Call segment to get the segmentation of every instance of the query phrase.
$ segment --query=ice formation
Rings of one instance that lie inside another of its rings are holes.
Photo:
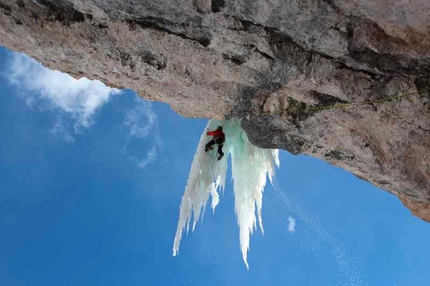
[[[173,249],[173,256],[178,255],[181,238],[184,230],[189,231],[192,213],[193,215],[192,231],[194,231],[196,223],[203,214],[210,195],[211,195],[211,205],[213,212],[219,201],[218,189],[224,190],[227,167],[228,155],[231,155],[232,175],[235,200],[235,210],[240,232],[240,245],[243,259],[248,269],[247,257],[250,235],[256,227],[257,223],[256,212],[261,231],[264,233],[261,213],[263,193],[267,176],[271,182],[274,175],[275,165],[279,167],[278,150],[258,148],[249,142],[246,132],[242,129],[238,118],[222,121],[210,120],[206,127],[210,130],[214,130],[219,125],[223,126],[223,130],[226,136],[226,140],[223,150],[226,155],[218,162],[216,148],[208,153],[204,152],[205,144],[212,138],[206,135],[206,128],[203,133],[193,160],[186,188],[181,202],[179,219]]]

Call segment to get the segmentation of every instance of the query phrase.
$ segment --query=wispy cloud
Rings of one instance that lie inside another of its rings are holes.
[[[346,252],[342,242],[328,232],[324,227],[325,223],[318,221],[318,219],[311,215],[305,210],[301,208],[299,204],[294,203],[286,196],[284,191],[279,186],[275,180],[274,188],[275,194],[281,203],[290,211],[296,214],[307,229],[307,231],[311,231],[312,235],[310,241],[304,241],[308,248],[317,253],[317,256],[322,256],[324,261],[328,260],[324,255],[324,251],[328,250],[335,262],[337,266],[334,277],[341,280],[339,281],[339,285],[363,285],[361,271],[355,260],[351,259],[350,255]],[[321,248],[316,246],[321,243],[325,244],[326,247]]]
[[[29,108],[55,112],[56,119],[49,133],[69,143],[74,142],[74,136],[93,125],[95,116],[102,106],[108,102],[113,95],[121,93],[118,89],[109,88],[99,81],[94,81],[83,78],[77,80],[66,74],[46,68],[39,63],[25,55],[11,52],[6,77],[9,81],[18,91],[19,96],[25,101]],[[156,161],[162,148],[163,143],[156,129],[157,121],[157,116],[152,107],[151,103],[136,97],[133,107],[127,111],[122,125],[127,129],[127,139],[123,151],[138,168],[144,168]],[[127,147],[132,140],[147,140],[149,136],[153,142],[153,146],[149,148],[143,157],[128,154]]]
[[[50,132],[52,135],[62,139],[67,143],[71,143],[75,141],[74,137],[72,136],[65,126],[66,126],[63,121],[63,119],[59,116],[56,121],[56,122],[50,131]]]
[[[149,137],[150,133],[152,133],[153,145],[147,152],[143,158],[138,158],[135,156],[128,155],[131,161],[136,164],[139,168],[143,169],[156,161],[159,153],[162,149],[163,143],[156,129],[157,121],[157,116],[152,107],[151,103],[141,98],[136,98],[134,102],[134,107],[127,111],[123,124],[128,130],[128,135],[126,143],[123,149],[123,153],[127,155],[127,149],[131,140],[142,139]]]
[[[131,110],[127,111],[126,116],[124,121],[124,125],[129,129],[129,137],[145,138],[154,127],[157,120],[157,117],[150,103],[139,98],[135,100],[135,105]]]
[[[295,231],[296,221],[293,217],[289,216],[287,220],[288,220],[288,230],[290,233],[294,233]]]
[[[146,156],[140,159],[134,156],[129,156],[130,160],[137,165],[138,168],[144,169],[146,166],[155,162],[158,154],[156,146],[154,145],[148,150]]]
[[[10,83],[18,89],[20,95],[25,101],[30,108],[38,108],[44,110],[50,110],[58,112],[62,118],[58,119],[50,132],[57,136],[61,136],[66,142],[72,142],[73,138],[72,134],[78,133],[84,129],[90,127],[94,122],[94,116],[101,106],[108,102],[112,95],[120,93],[119,90],[110,88],[99,81],[94,81],[83,78],[77,80],[66,74],[43,67],[41,64],[23,54],[15,53],[11,53],[11,55],[6,76]],[[62,117],[72,122],[73,132],[69,132]]]

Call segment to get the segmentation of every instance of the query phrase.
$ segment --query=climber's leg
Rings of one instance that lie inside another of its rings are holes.
[[[214,142],[216,141],[212,140],[208,142],[205,146],[205,152],[210,151],[208,150],[212,150],[212,146],[216,143]]]
[[[218,155],[218,160],[221,160],[223,158],[224,154],[222,150],[223,146],[223,144],[218,144],[218,151],[219,157]]]

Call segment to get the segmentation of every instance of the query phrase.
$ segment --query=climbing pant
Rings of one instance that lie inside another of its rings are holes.
[[[221,139],[217,139],[213,140],[212,138],[212,140],[208,142],[205,146],[205,151],[208,151],[212,145],[218,144],[218,149],[219,159],[221,159],[224,155],[223,151],[222,150],[224,141]]]

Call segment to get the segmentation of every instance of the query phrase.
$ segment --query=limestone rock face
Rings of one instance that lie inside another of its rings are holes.
[[[430,93],[430,42],[430,0],[146,0],[0,0],[0,44],[10,49],[28,54],[50,68],[66,72],[74,76],[100,80],[113,87],[134,89],[144,98],[168,103],[177,112],[188,117],[222,118],[232,116],[239,117],[252,142],[260,147],[285,149],[294,154],[304,153],[320,158],[349,171],[361,178],[400,197],[401,201],[417,216],[430,222]],[[312,107],[377,100],[415,91],[420,93],[383,103],[325,110],[312,110]]]

